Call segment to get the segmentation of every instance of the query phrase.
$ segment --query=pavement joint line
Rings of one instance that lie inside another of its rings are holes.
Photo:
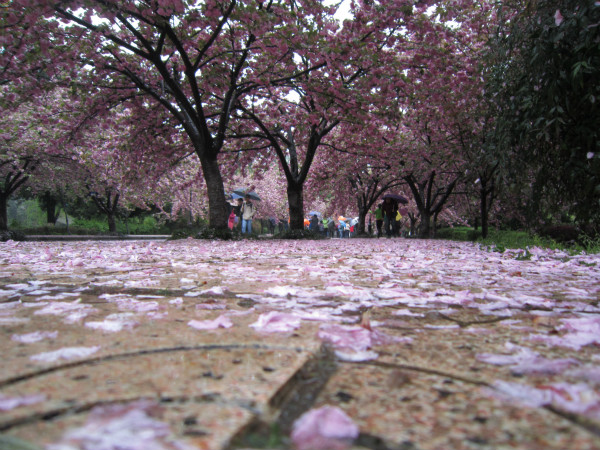
[[[98,406],[102,406],[128,403],[143,400],[148,400],[155,401],[162,404],[169,403],[177,403],[181,404],[190,403],[197,403],[201,404],[214,403],[221,405],[231,405],[239,407],[248,411],[256,416],[262,413],[258,408],[252,406],[250,400],[226,401],[222,399],[217,402],[213,393],[204,395],[188,396],[142,396],[122,398],[115,398],[107,400],[98,400],[77,405],[69,405],[31,414],[0,423],[0,432],[10,431],[11,429],[41,421],[48,421],[56,418],[70,415],[74,415],[87,412]]]
[[[318,396],[332,376],[338,369],[338,365],[332,349],[328,344],[323,344],[318,351],[313,354],[276,392],[269,401],[266,410],[254,415],[252,420],[233,435],[227,448],[247,448],[246,439],[250,436],[276,425],[280,432],[287,435],[291,432],[294,421],[311,408]]]
[[[396,369],[407,370],[445,377],[472,384],[484,387],[494,388],[492,385],[484,381],[460,375],[429,368],[407,364],[397,363],[391,363],[380,361],[365,361],[359,362],[343,361],[340,363],[345,364],[361,366],[372,366],[390,369]]]
[[[209,345],[165,347],[150,349],[144,349],[137,351],[118,354],[107,355],[99,357],[85,359],[37,370],[27,374],[23,374],[0,381],[0,389],[41,376],[60,371],[82,366],[99,364],[103,362],[119,360],[141,356],[162,353],[175,352],[240,349],[275,350],[301,352],[308,352],[309,350],[298,347],[292,347],[272,345],[256,344],[209,344]]]
[[[59,417],[78,414],[87,412],[97,406],[116,404],[146,399],[157,401],[161,403],[216,403],[222,405],[233,405],[244,409],[254,415],[250,423],[240,429],[231,440],[241,442],[245,436],[262,424],[276,424],[288,433],[294,421],[302,414],[311,408],[318,395],[336,370],[338,366],[332,350],[328,345],[324,344],[273,394],[264,409],[256,407],[251,399],[224,400],[218,392],[193,396],[163,396],[159,397],[145,396],[99,400],[78,405],[67,405],[17,418],[0,424],[0,432],[4,432],[40,421],[48,421]],[[176,350],[198,350],[232,348],[281,349],[296,351],[306,351],[299,348],[259,345],[211,345],[191,348],[176,348]],[[131,353],[87,360],[52,368],[58,370],[134,355],[157,353],[171,349],[154,349],[154,350]],[[379,450],[384,450],[388,447],[380,447]],[[47,370],[46,373],[56,370]]]
[[[583,415],[565,411],[555,407],[551,405],[545,405],[543,408],[581,427],[587,431],[597,436],[600,436],[600,423],[584,416]]]

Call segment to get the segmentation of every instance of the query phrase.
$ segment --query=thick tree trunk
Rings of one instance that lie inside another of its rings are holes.
[[[422,210],[421,213],[421,217],[418,235],[418,237],[426,239],[430,238],[431,230],[431,216],[428,210]]]
[[[107,216],[109,231],[109,233],[116,233],[117,230],[116,225],[115,215],[114,212],[110,212],[106,214],[108,215]]]
[[[209,208],[209,227],[217,229],[228,229],[227,225],[228,219],[228,209],[226,203],[224,187],[219,165],[216,158],[214,159],[204,157],[200,159],[204,177],[206,182]]]
[[[51,224],[55,225],[60,213],[60,209],[57,209],[57,201],[53,196],[49,194],[45,194],[45,202],[47,221],[48,224],[53,223]]]
[[[0,192],[0,231],[7,231],[8,229],[8,220],[7,211],[8,201],[8,197],[4,192]]]
[[[357,227],[355,235],[362,235],[366,234],[366,217],[368,213],[367,202],[362,196],[362,194],[357,195],[358,217],[358,222],[355,227]]]
[[[356,225],[357,229],[355,234],[360,236],[361,235],[365,235],[366,233],[366,217],[368,213],[369,212],[365,210],[359,210],[358,222]]]
[[[292,184],[288,183],[287,192],[290,217],[290,230],[300,230],[304,229],[304,216],[303,193],[303,184]]]

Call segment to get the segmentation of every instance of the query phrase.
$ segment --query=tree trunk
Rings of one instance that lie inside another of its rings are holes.
[[[7,211],[8,201],[8,197],[4,192],[0,192],[0,231],[7,231],[8,229],[8,218]]]
[[[417,234],[416,233],[418,218],[415,214],[411,213],[408,214],[408,215],[410,222],[410,233],[411,237],[413,237]]]
[[[292,184],[288,182],[287,192],[290,217],[290,230],[300,230],[304,229],[304,216],[303,193],[303,184]]]
[[[421,213],[421,217],[418,236],[420,238],[429,239],[431,232],[431,218],[429,210],[422,210]]]
[[[107,212],[108,225],[109,229],[109,233],[116,233],[117,230],[116,225],[115,215],[113,211],[109,211],[111,212]]]
[[[55,225],[60,213],[60,209],[57,209],[57,201],[51,194],[45,193],[45,202],[47,221],[48,224],[53,223],[51,224]]]
[[[488,216],[487,193],[483,182],[480,191],[480,200],[481,204],[480,207],[481,217],[481,221],[482,237],[487,239],[488,235]]]
[[[363,209],[359,210],[358,223],[356,224],[356,228],[357,228],[354,234],[358,236],[367,234],[366,231],[366,217],[368,213],[369,212]]]
[[[219,165],[216,158],[215,159],[204,157],[200,159],[204,178],[206,183],[209,207],[209,227],[216,229],[227,229],[228,215],[223,180],[221,174]]]
[[[357,196],[358,218],[358,222],[355,226],[356,230],[356,235],[364,235],[366,228],[366,217],[368,213],[367,202],[363,197],[363,193],[359,193]]]

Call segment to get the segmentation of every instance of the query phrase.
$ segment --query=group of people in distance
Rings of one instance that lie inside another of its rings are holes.
[[[383,236],[383,231],[387,237],[398,236],[400,233],[402,216],[399,211],[398,202],[390,198],[386,198],[381,204],[379,204],[375,210],[375,215],[377,232],[377,236],[379,237]]]
[[[398,236],[400,233],[402,216],[399,211],[398,202],[390,198],[386,198],[383,202],[378,205],[374,212],[377,232],[377,237],[381,237],[385,234],[387,237]],[[338,224],[331,218],[326,218],[320,219],[315,213],[308,221],[307,227],[310,231],[319,232],[325,236],[332,238],[337,237],[341,238],[352,237],[355,231],[354,225],[347,221],[340,220]],[[257,209],[252,202],[250,196],[245,197],[237,199],[236,204],[231,205],[228,224],[229,228],[234,229],[241,221],[241,234],[252,234],[252,221]],[[371,224],[369,221],[369,234],[371,234]]]
[[[242,234],[252,234],[252,221],[256,211],[256,209],[249,196],[237,199],[237,204],[233,205],[229,214],[228,227],[232,230],[241,220],[241,230]]]

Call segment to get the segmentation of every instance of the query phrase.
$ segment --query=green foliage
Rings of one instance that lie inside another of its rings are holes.
[[[7,211],[10,229],[17,229],[35,227],[46,223],[46,214],[39,206],[36,200],[29,199],[27,200],[10,200],[8,206]]]
[[[497,104],[499,113],[495,139],[496,146],[508,154],[504,159],[509,166],[514,190],[522,197],[527,195],[527,201],[522,204],[523,211],[531,221],[565,209],[575,215],[577,222],[596,221],[600,218],[600,120],[600,85],[597,81],[600,77],[600,26],[600,4],[591,0],[540,0],[536,2],[519,0],[511,6],[517,14],[509,20],[503,20],[498,34],[490,46],[487,93]],[[500,14],[507,10],[507,2],[500,5]]]
[[[0,231],[0,242],[5,242],[10,240],[15,241],[22,241],[26,240],[26,236],[22,232],[13,230],[9,230],[7,231]]]
[[[483,246],[496,251],[502,252],[507,249],[521,249],[525,251],[517,258],[528,259],[532,256],[527,250],[531,248],[536,247],[555,249],[560,249],[577,252],[580,251],[596,252],[600,251],[600,238],[593,240],[588,238],[587,245],[580,245],[561,243],[557,242],[553,239],[524,231],[490,229],[487,238],[483,239],[479,231],[473,229],[468,227],[457,227],[438,230],[436,238],[446,239],[460,241],[471,241],[480,243]]]
[[[242,238],[242,235],[236,230],[233,231],[228,229],[217,229],[209,227],[208,224],[201,224],[200,226],[190,227],[179,229],[173,232],[170,239],[175,240],[191,238],[197,239],[218,240],[238,240]]]
[[[256,423],[243,435],[236,438],[232,444],[232,448],[272,449],[281,448],[288,448],[289,444],[288,440],[281,430],[277,423],[272,424],[260,423]]]
[[[478,239],[481,235],[480,231],[475,230],[469,227],[454,227],[452,228],[442,228],[437,230],[435,237],[437,239],[447,239],[461,241],[474,241]]]
[[[581,240],[581,247],[588,253],[595,254],[600,252],[600,234],[593,237],[587,235],[583,235],[580,240]]]
[[[108,232],[108,224],[106,220],[97,219],[91,218],[84,218],[74,217],[70,219],[70,226],[72,225],[74,229],[81,229],[88,230],[89,234],[100,234]]]
[[[299,240],[300,239],[313,239],[311,240],[320,239],[326,239],[321,233],[310,230],[302,230],[289,230],[276,236],[279,239]]]

